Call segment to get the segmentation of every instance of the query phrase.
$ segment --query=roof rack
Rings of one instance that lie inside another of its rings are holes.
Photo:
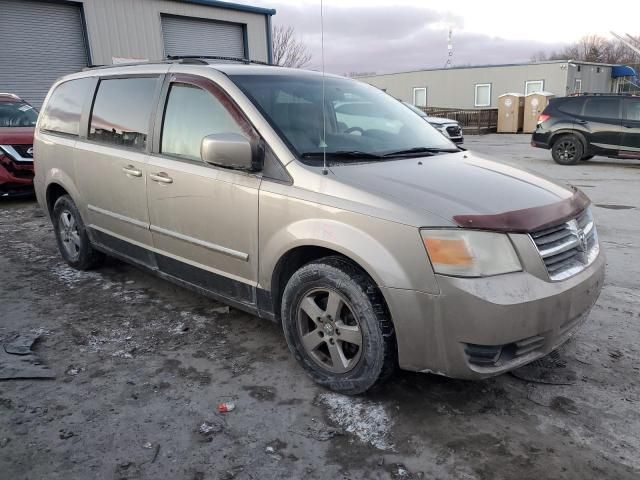
[[[573,97],[578,96],[632,96],[630,97],[640,96],[637,94],[625,92],[617,93],[595,93],[587,92],[581,93],[575,92],[577,93],[572,93],[567,96],[569,96]]]
[[[160,64],[172,63],[189,64],[197,64],[206,65],[212,63],[207,60],[216,60],[233,62],[237,62],[245,64],[249,64],[272,65],[266,62],[237,57],[223,56],[184,55],[186,56],[167,56],[167,58],[163,60],[153,61],[144,61],[118,64],[108,65],[93,65],[83,68],[83,71],[89,70],[115,68],[121,67]]]
[[[207,64],[206,60],[212,60],[233,61],[248,64],[252,64],[271,65],[267,62],[257,60],[253,60],[246,58],[226,56],[193,55],[179,55],[174,56],[170,55],[171,56],[167,56],[167,60],[172,61],[183,61],[180,63],[203,63]]]

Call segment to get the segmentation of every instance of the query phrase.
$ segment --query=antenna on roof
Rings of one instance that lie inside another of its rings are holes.
[[[322,74],[322,105],[323,127],[323,137],[320,146],[323,150],[323,169],[322,171],[323,175],[327,175],[328,173],[326,162],[326,150],[327,146],[326,141],[326,121],[325,98],[325,71],[324,48],[324,35],[323,12],[323,0],[320,0],[321,12],[321,52]]]

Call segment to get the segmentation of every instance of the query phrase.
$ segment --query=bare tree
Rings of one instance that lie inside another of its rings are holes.
[[[281,66],[297,68],[301,68],[308,64],[312,57],[306,44],[296,38],[294,28],[290,26],[286,27],[281,25],[278,25],[273,27],[273,63]]]
[[[588,35],[583,37],[578,41],[573,44],[567,46],[561,50],[547,53],[543,51],[535,53],[531,58],[532,61],[557,60],[571,60],[601,63],[637,65],[640,61],[637,54],[627,47],[620,41],[612,39],[611,40],[595,35]]]

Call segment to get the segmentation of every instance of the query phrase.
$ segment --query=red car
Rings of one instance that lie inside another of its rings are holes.
[[[33,156],[33,137],[38,114],[33,107],[16,95],[8,93],[0,93],[0,197],[33,195],[33,179],[34,175]]]

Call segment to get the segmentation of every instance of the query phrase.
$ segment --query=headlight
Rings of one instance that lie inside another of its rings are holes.
[[[421,230],[423,241],[435,272],[447,275],[467,277],[478,277],[495,275],[519,271],[522,269],[519,259],[507,235],[499,233],[469,230],[453,229],[438,229],[436,230]]]

